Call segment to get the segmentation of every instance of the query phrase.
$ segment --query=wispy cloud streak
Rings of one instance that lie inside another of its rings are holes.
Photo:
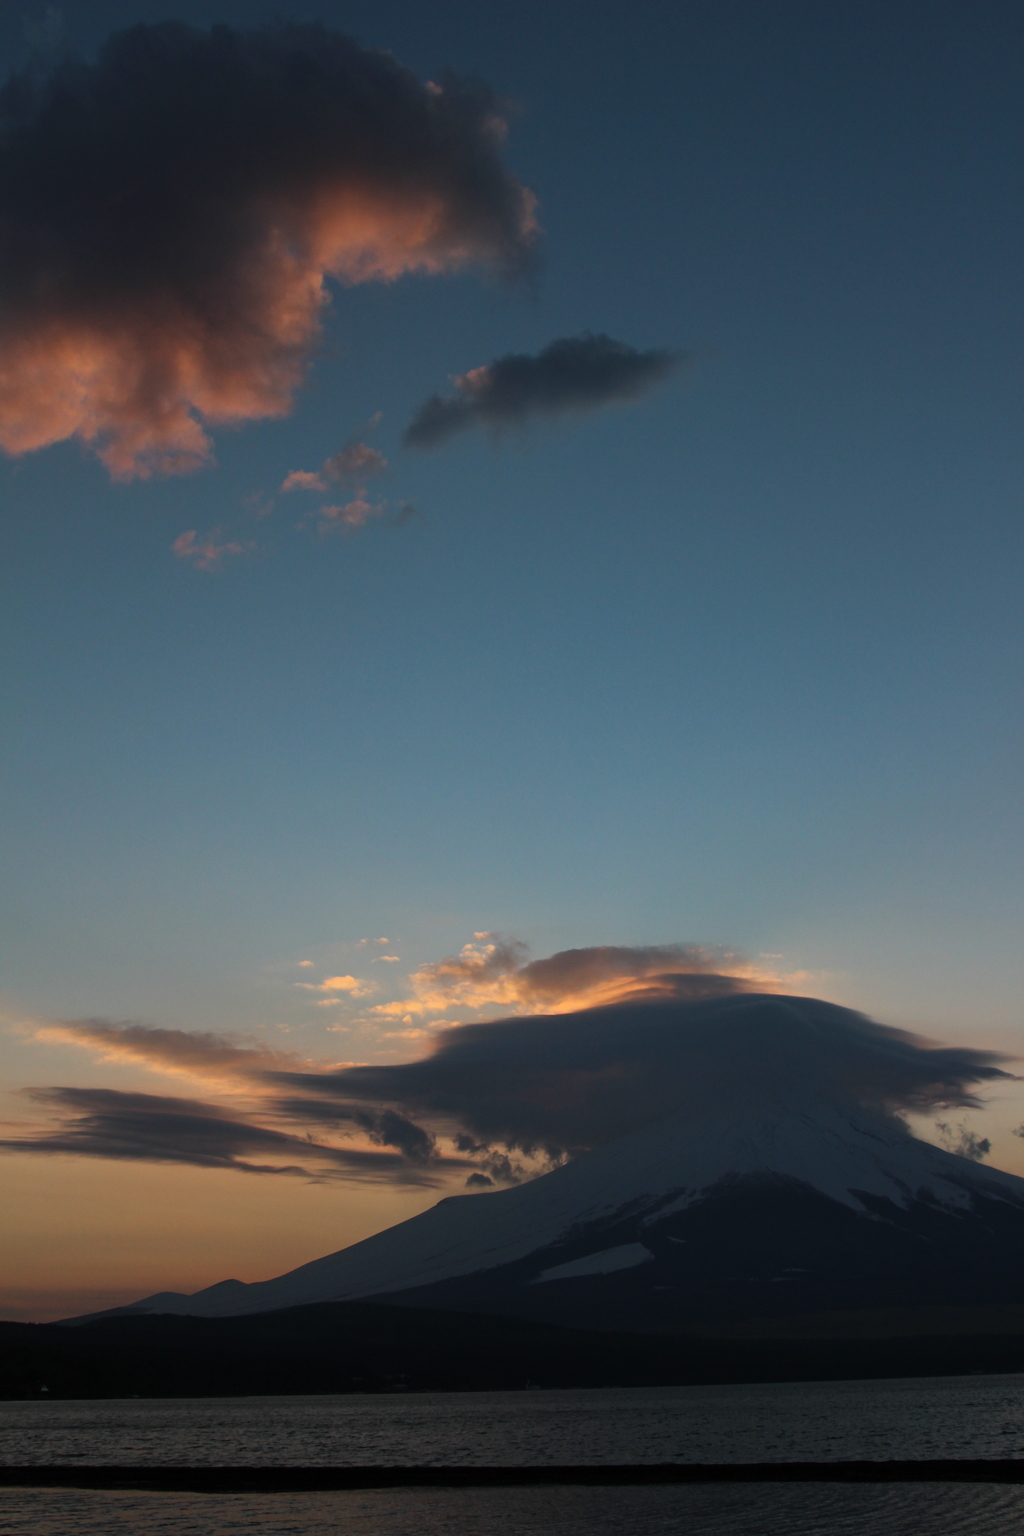
[[[279,1051],[236,1035],[162,1028],[135,1021],[117,1022],[101,1018],[87,1018],[43,1025],[36,1029],[35,1038],[47,1042],[76,1045],[92,1050],[101,1060],[113,1062],[134,1062],[164,1071],[226,1083],[255,1079],[265,1071],[294,1069],[311,1065],[296,1053]]]
[[[0,1140],[0,1148],[9,1152],[81,1156],[110,1160],[162,1162],[259,1174],[311,1177],[340,1176],[358,1181],[420,1183],[436,1182],[442,1169],[426,1170],[421,1154],[409,1159],[396,1152],[336,1147],[244,1120],[225,1108],[192,1099],[102,1089],[59,1087],[33,1090],[29,1096],[56,1122],[27,1135]],[[372,1139],[390,1143],[387,1123]],[[380,1118],[366,1117],[375,1129]]]

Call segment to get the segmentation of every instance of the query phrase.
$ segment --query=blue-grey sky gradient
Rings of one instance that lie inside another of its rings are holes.
[[[806,990],[950,1041],[1009,1049],[1019,1040],[1022,831],[1022,185],[1021,8],[1008,4],[700,0],[674,5],[323,1],[315,15],[428,77],[448,65],[516,101],[504,161],[539,200],[540,271],[517,284],[469,273],[335,289],[322,347],[287,419],[213,431],[217,466],[190,477],[117,484],[74,442],[0,462],[4,745],[3,1003],[12,1018],[113,1017],[184,1029],[249,1030],[311,1056],[393,1061],[420,1051],[349,1001],[333,1008],[295,982],[341,974],[377,984],[365,1006],[407,995],[407,974],[489,931],[523,939],[535,956],[591,944],[723,943],[807,981]],[[475,367],[590,331],[689,360],[644,399],[504,434],[465,433],[427,455],[403,450],[400,435],[423,401]],[[364,435],[389,462],[370,490],[365,525],[325,532],[315,498],[278,489]],[[165,16],[163,0],[86,0],[66,13],[68,39],[89,54],[113,28]],[[255,5],[178,0],[174,15],[195,25],[260,23]],[[241,548],[206,571],[171,552],[184,531]],[[23,57],[22,17],[0,17],[0,63]]]

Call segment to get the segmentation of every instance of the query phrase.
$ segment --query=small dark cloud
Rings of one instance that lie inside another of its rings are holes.
[[[270,1107],[274,1113],[292,1121],[307,1121],[316,1125],[354,1126],[364,1131],[370,1140],[379,1145],[393,1147],[412,1162],[424,1163],[436,1155],[436,1137],[391,1108],[376,1112],[357,1104],[326,1105],[321,1098],[298,1096],[273,1100]]]
[[[409,1160],[422,1163],[430,1158],[435,1148],[435,1138],[428,1132],[405,1117],[392,1110],[387,1109],[370,1118],[364,1127],[372,1140],[382,1145],[395,1147]]]
[[[392,280],[406,273],[439,274],[479,263],[507,276],[524,269],[537,231],[533,196],[510,173],[502,160],[504,106],[485,85],[446,74],[426,83],[384,50],[370,49],[321,24],[285,24],[247,29],[139,24],[109,37],[95,62],[43,49],[0,90],[0,447],[15,455],[74,437],[96,451],[114,478],[193,471],[212,460],[208,425],[285,416],[319,337],[331,278],[346,284]]]
[[[678,353],[660,349],[641,351],[606,335],[586,333],[582,336],[556,339],[536,355],[508,354],[454,379],[457,394],[445,398],[435,393],[422,405],[402,437],[407,447],[434,448],[458,433],[478,425],[499,428],[523,424],[533,417],[588,411],[639,397],[669,376],[681,359]]]
[[[940,1144],[946,1149],[975,1162],[980,1162],[991,1153],[991,1143],[989,1138],[983,1138],[962,1123],[955,1125],[940,1121],[936,1123]]]

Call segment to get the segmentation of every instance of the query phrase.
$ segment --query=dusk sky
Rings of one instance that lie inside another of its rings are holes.
[[[1024,14],[1013,4],[689,0],[669,5],[326,1],[273,24],[256,4],[84,0],[0,12],[4,96],[0,144],[0,472],[4,747],[0,980],[4,1229],[0,1316],[47,1318],[231,1277],[259,1280],[354,1241],[501,1170],[516,1141],[459,1145],[381,1105],[337,1124],[310,1108],[326,1069],[422,1059],[450,1025],[578,1009],[665,985],[807,993],[973,1054],[1023,1052],[1022,998],[1022,207]],[[922,1135],[990,1138],[992,1162],[1024,1174],[1024,1085],[981,1067],[983,1102],[917,1116]]]

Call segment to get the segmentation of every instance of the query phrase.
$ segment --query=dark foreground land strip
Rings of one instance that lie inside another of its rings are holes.
[[[954,1460],[591,1465],[556,1466],[212,1467],[144,1466],[0,1466],[0,1487],[33,1487],[214,1493],[297,1492],[409,1488],[473,1488],[569,1485],[602,1486],[809,1482],[852,1483],[931,1482],[1024,1483],[1024,1460],[962,1459]]]

